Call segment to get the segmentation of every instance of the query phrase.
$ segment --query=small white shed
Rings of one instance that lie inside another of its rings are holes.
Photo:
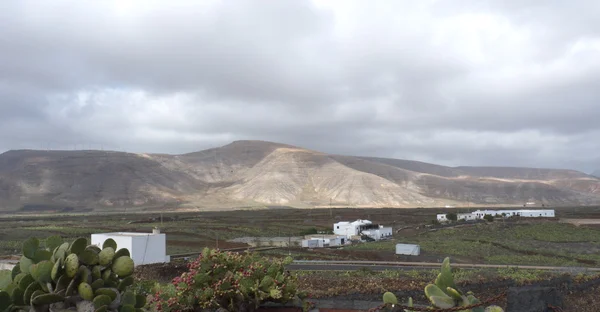
[[[302,247],[307,248],[314,248],[323,247],[323,241],[318,239],[306,239],[302,240]]]
[[[411,244],[396,244],[396,254],[399,255],[411,255],[416,256],[420,255],[420,247],[419,245]]]
[[[166,255],[166,234],[161,234],[159,230],[155,229],[152,233],[118,232],[95,234],[91,234],[91,243],[100,247],[101,248],[105,240],[112,238],[117,244],[117,249],[124,248],[128,249],[136,266],[155,263],[166,263],[170,262],[170,256]]]

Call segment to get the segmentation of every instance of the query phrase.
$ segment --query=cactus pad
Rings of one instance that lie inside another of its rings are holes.
[[[96,309],[95,312],[106,312],[108,311],[108,307],[106,306],[101,306],[101,307]]]
[[[24,274],[26,275],[21,275],[19,279],[15,281],[15,283],[21,290],[25,290],[31,284],[35,282],[35,281],[34,277],[30,274]]]
[[[14,288],[11,294],[11,299],[14,305],[24,305],[23,299],[24,297],[24,292],[22,289],[18,288]]]
[[[10,307],[11,305],[11,300],[10,295],[5,291],[1,291],[0,289],[0,311],[4,311]]]
[[[104,280],[100,279],[96,279],[91,285],[92,289],[95,290],[99,289],[100,288],[104,287]]]
[[[104,249],[108,247],[110,247],[114,250],[117,250],[117,244],[115,240],[111,238],[109,238],[105,240],[102,246],[102,249]]]
[[[134,280],[133,276],[128,276],[124,278],[123,278],[118,285],[118,289],[121,291],[123,291],[129,286],[133,285],[134,281]]]
[[[31,274],[35,279],[37,281],[41,283],[47,283],[52,281],[51,277],[51,273],[54,267],[53,263],[47,260],[44,260],[37,264],[32,265],[31,270]]]
[[[31,237],[24,241],[23,244],[22,248],[22,252],[24,256],[30,259],[34,259],[36,251],[38,250],[39,246],[39,241],[37,238]]]
[[[51,279],[56,282],[61,275],[63,270],[62,268],[63,262],[62,258],[59,258],[54,264],[52,269],[51,272]]]
[[[117,250],[114,256],[114,259],[116,259],[122,256],[132,257],[128,249],[124,248],[120,248],[122,249]]]
[[[71,254],[66,258],[64,266],[65,268],[65,273],[68,277],[72,278],[77,274],[79,267],[79,259],[77,255],[75,254]]]
[[[108,296],[111,300],[111,302],[115,300],[117,297],[117,293],[113,290],[109,288],[99,288],[101,289],[97,289],[94,293],[95,296],[99,296],[104,295]]]
[[[85,238],[79,238],[74,241],[71,244],[68,251],[73,254],[74,254],[78,255],[84,251],[87,245],[87,239]]]
[[[94,293],[92,288],[88,283],[82,282],[84,283],[79,284],[78,288],[78,292],[81,297],[85,300],[91,301],[94,297]]]
[[[31,283],[33,284],[29,285],[25,291],[23,296],[24,302],[25,305],[29,305],[33,294],[36,291],[41,290],[41,287],[39,283]]]
[[[35,255],[33,259],[35,263],[38,263],[45,260],[51,260],[53,254],[50,251],[42,249],[38,249],[35,253]]]
[[[397,298],[394,294],[390,292],[386,292],[385,294],[384,292],[383,299],[384,303],[389,304],[398,304],[398,302]]]
[[[117,258],[113,263],[112,267],[112,271],[117,274],[120,278],[123,278],[131,275],[134,271],[134,263],[132,259],[128,257],[124,256]]]
[[[107,247],[103,249],[102,250],[99,254],[99,264],[103,266],[105,266],[109,265],[112,261],[115,254],[115,252],[114,248],[110,247]]]
[[[92,268],[92,276],[94,280],[99,279],[102,277],[102,268],[99,266],[97,265]]]
[[[136,305],[137,301],[137,297],[136,296],[133,292],[129,291],[124,292],[121,299],[121,303],[124,305]]]
[[[110,305],[112,301],[112,299],[107,295],[98,295],[100,296],[96,296],[93,300],[94,306],[98,309],[101,307]]]
[[[15,277],[20,273],[21,273],[20,265],[15,265],[12,270],[11,273],[11,278],[13,281]]]
[[[50,293],[48,294],[43,294],[36,296],[31,299],[31,304],[34,305],[48,305],[50,304],[59,302],[64,301],[65,298],[57,294],[54,294]]]
[[[102,250],[96,245],[89,245],[84,249],[87,250],[92,251],[96,253],[97,254]]]
[[[30,266],[33,264],[33,261],[25,256],[23,255],[20,259],[19,265],[20,267],[20,272],[25,273],[29,273]]]
[[[146,297],[140,294],[139,294],[134,298],[136,298],[135,301],[136,301],[135,308],[140,309],[138,308],[143,308],[146,304]]]
[[[119,310],[119,312],[135,312],[135,307],[132,305],[123,305]]]
[[[56,235],[48,237],[45,241],[45,247],[49,250],[53,251],[62,244],[63,244],[63,240],[60,236]]]
[[[99,263],[99,257],[98,253],[93,250],[87,249],[86,248],[79,256],[81,262],[87,265],[95,265]]]

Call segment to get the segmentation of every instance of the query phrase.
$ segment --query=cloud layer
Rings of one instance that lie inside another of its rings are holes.
[[[102,148],[141,152],[183,153],[216,146],[240,139],[272,140],[333,153],[405,158],[451,165],[497,165],[574,168],[588,172],[600,167],[600,101],[600,4],[595,1],[477,1],[473,0],[383,1],[272,1],[258,5],[255,1],[142,1],[123,0],[90,2],[72,1],[7,1],[0,3],[0,151],[21,148]]]

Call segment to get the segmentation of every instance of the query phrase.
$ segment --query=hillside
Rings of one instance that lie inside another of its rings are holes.
[[[173,204],[191,207],[230,207],[272,205],[308,207],[333,205],[371,207],[425,207],[472,204],[509,205],[521,205],[526,202],[550,205],[583,205],[600,203],[600,179],[574,170],[500,167],[449,167],[408,160],[332,155],[283,144],[260,141],[236,141],[225,146],[182,155],[144,154],[98,151],[49,151],[17,150],[0,154],[0,206],[3,210],[20,208],[24,205],[60,205],[80,208],[125,207]]]

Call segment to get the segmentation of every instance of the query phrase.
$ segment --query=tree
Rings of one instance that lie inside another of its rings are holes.
[[[455,213],[448,213],[447,215],[446,213],[446,218],[451,221],[457,221],[457,214]]]
[[[494,220],[494,217],[492,215],[488,214],[487,214],[483,217],[486,221],[491,222],[495,221]]]

